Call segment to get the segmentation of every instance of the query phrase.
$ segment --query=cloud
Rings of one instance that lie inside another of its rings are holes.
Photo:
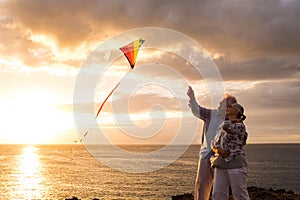
[[[246,104],[245,106],[256,111],[256,112],[276,109],[277,110],[291,109],[295,114],[299,115],[300,99],[300,80],[294,81],[280,81],[260,82],[256,84],[252,87],[247,89],[238,91],[237,89],[231,93],[237,96],[239,102]]]
[[[225,59],[221,58],[222,59],[215,60],[216,64],[219,68],[222,75],[223,80],[227,81],[234,80],[238,81],[239,80],[254,81],[282,79],[299,79],[300,71],[300,57],[296,58],[279,58],[261,57],[261,58],[246,60],[248,61],[233,61],[229,59]]]
[[[27,1],[25,2],[16,0],[18,1],[7,1],[3,2],[3,7],[4,13],[9,16],[13,16],[14,20],[22,24],[33,32],[36,33],[48,35],[54,37],[58,42],[58,44],[63,43],[66,45],[73,43],[77,44],[78,41],[82,41],[86,39],[86,36],[89,31],[86,26],[80,18],[76,19],[76,5],[79,5],[75,2],[65,2],[45,1]],[[73,10],[74,12],[70,11]]]
[[[21,61],[25,64],[32,67],[38,66],[47,63],[54,63],[53,58],[49,49],[42,45],[34,42],[29,39],[29,34],[26,30],[22,30],[18,25],[14,24],[14,21],[9,17],[2,17],[0,21],[0,35],[1,39],[0,46],[0,53],[1,57],[8,57],[13,60]]]
[[[193,5],[197,11],[189,10],[191,14],[187,14],[182,21],[189,21],[185,28],[189,33],[197,38],[199,42],[203,41],[205,47],[209,48],[209,50],[219,52],[236,58],[254,56],[284,56],[288,55],[291,56],[299,55],[300,48],[298,35],[300,31],[297,21],[300,11],[299,1],[292,1],[285,3],[281,1],[256,1],[202,1],[197,5]],[[188,20],[189,17],[195,20]]]
[[[112,100],[108,100],[102,110],[102,112],[113,112],[117,114],[133,113],[141,113],[154,111],[173,112],[179,112],[182,110],[186,111],[188,102],[187,96],[179,97],[164,97],[160,95],[155,93],[141,94],[126,94],[128,95],[120,94],[117,90],[112,96]],[[72,111],[73,107],[76,107],[76,111],[84,113],[92,114],[93,112],[97,112],[103,102],[95,100],[95,102],[86,103],[82,103],[78,104],[79,103],[74,102],[74,104],[64,104],[57,106],[59,109],[70,112]],[[177,98],[184,98],[186,103],[182,109],[180,104],[179,101],[182,100]]]
[[[37,70],[29,72],[25,71],[19,71],[15,69],[3,71],[1,67],[0,76],[1,81],[0,88],[0,99],[22,99],[23,96],[32,96],[34,93],[34,96],[40,96],[45,98],[53,104],[59,104],[63,102],[71,102],[70,97],[72,98],[74,77],[69,75],[66,76],[62,75],[53,75],[52,72],[47,72],[43,70],[39,71]],[[61,73],[58,69],[55,73]],[[48,69],[50,70],[54,68]]]
[[[80,0],[25,0],[5,0],[0,2],[0,63],[5,72],[10,66],[12,72],[19,62],[22,66],[48,69],[52,67],[54,72],[62,66],[66,67],[71,66],[80,67],[86,57],[97,43],[124,31],[134,28],[147,27],[151,26],[169,28],[179,31],[189,36],[205,47],[214,58],[226,85],[235,84],[234,88],[228,87],[244,106],[252,119],[259,115],[251,125],[257,127],[256,133],[263,127],[263,119],[269,119],[266,129],[275,124],[278,119],[282,119],[283,127],[292,127],[295,134],[299,129],[296,120],[299,116],[300,88],[299,76],[300,72],[300,28],[298,20],[300,16],[300,1],[294,0],[254,0],[250,1],[230,0],[219,1],[213,0],[183,0],[141,0],[137,1],[129,0],[97,0],[88,1]],[[209,95],[202,78],[193,67],[175,55],[164,53],[148,55],[138,61],[139,67],[149,62],[170,67],[175,73],[167,73],[157,70],[145,70],[145,73],[134,74],[131,81],[146,80],[163,80],[175,86],[182,99],[186,97],[186,83],[177,78],[176,73],[180,74],[190,83],[194,83],[199,102],[209,106]],[[67,93],[73,86],[73,80],[70,75],[69,85],[61,89],[61,85],[65,85],[65,77],[45,78],[50,73],[39,73],[27,74],[26,79],[22,78],[24,74],[15,75],[5,73],[2,68],[2,77],[8,87],[4,89],[4,94],[10,94],[10,91],[26,88],[44,86],[54,93],[73,95]],[[161,104],[167,111],[177,111],[176,99],[170,95],[164,95],[154,90],[138,93],[129,101],[136,106],[129,105],[132,113],[145,112],[154,103]],[[121,91],[116,91],[114,102],[120,105],[127,105],[128,101]],[[27,81],[34,75],[34,81]],[[109,101],[104,113],[109,109]],[[68,105],[64,108],[68,110],[72,108]],[[176,46],[179,50],[183,46]],[[157,40],[161,39],[157,34]]]
[[[45,45],[30,40],[30,35],[41,34],[53,39],[58,47],[73,52],[75,48],[80,46],[95,43],[112,36],[119,32],[138,27],[159,26],[174,29],[182,32],[195,39],[201,44],[213,55],[217,54],[234,60],[240,64],[249,65],[248,60],[258,61],[262,64],[262,57],[273,59],[274,56],[279,56],[283,59],[289,57],[297,57],[300,52],[300,31],[298,23],[300,12],[300,1],[260,1],[256,0],[252,1],[201,1],[191,0],[185,3],[179,0],[169,1],[153,0],[149,1],[141,0],[137,2],[132,0],[122,1],[88,1],[78,0],[68,1],[42,0],[38,1],[32,0],[23,1],[17,0],[1,1],[0,12],[2,16],[1,21],[1,38],[4,38],[0,47],[1,55],[15,55],[31,66],[38,66],[45,62],[50,64],[56,62],[57,56],[55,52]],[[79,66],[82,61],[77,55],[65,63],[75,64],[72,60],[76,60],[75,66]],[[3,46],[7,47],[4,52]]]
[[[236,57],[250,55],[255,56],[263,54],[274,55],[299,55],[300,49],[299,27],[298,22],[300,10],[299,1],[262,1],[257,0],[253,1],[199,1],[194,1],[183,2],[179,0],[169,1],[152,0],[148,1],[143,0],[139,1],[84,1],[80,0],[64,1],[43,0],[39,1],[29,0],[26,1],[14,0],[2,2],[3,9],[8,16],[13,16],[13,18],[34,32],[50,35],[56,39],[59,45],[64,46],[71,46],[78,45],[85,41],[99,40],[99,37],[104,38],[112,35],[117,32],[127,30],[131,28],[147,26],[159,26],[166,27],[178,30],[191,36],[196,39],[211,51],[217,52]]]
[[[158,94],[152,93],[154,94],[148,93],[150,94],[139,94],[130,96],[129,99],[125,98],[124,98],[117,100],[114,99],[113,106],[117,109],[124,106],[128,108],[128,111],[135,113],[136,112],[143,112],[148,111],[152,108],[155,109],[155,106],[158,110],[162,109],[166,111],[180,111],[180,106],[178,103],[178,99],[175,98],[177,97],[164,97]],[[160,108],[156,107],[159,106]],[[119,97],[114,97],[117,98]]]

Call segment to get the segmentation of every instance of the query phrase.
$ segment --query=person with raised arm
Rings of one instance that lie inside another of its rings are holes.
[[[211,143],[215,137],[220,126],[224,121],[227,107],[237,102],[236,98],[232,95],[226,94],[219,104],[219,108],[215,109],[206,108],[198,104],[195,97],[194,91],[190,85],[188,88],[187,94],[189,97],[189,105],[194,115],[204,121],[202,136],[202,142],[200,150],[197,174],[195,184],[195,195],[194,193],[195,200],[208,200],[209,198],[213,182],[213,169],[211,168],[210,157],[214,155],[214,153],[211,148]],[[228,152],[220,150],[219,154],[226,156]]]

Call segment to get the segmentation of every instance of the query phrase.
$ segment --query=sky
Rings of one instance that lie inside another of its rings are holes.
[[[78,76],[87,59],[102,42],[135,28],[156,27],[170,29],[181,33],[191,38],[201,45],[213,59],[221,75],[225,91],[235,96],[244,107],[247,118],[245,122],[249,135],[248,143],[300,143],[300,137],[300,27],[298,19],[300,18],[300,1],[294,0],[226,0],[222,1],[212,0],[189,0],[185,1],[175,0],[170,1],[162,0],[121,0],[100,1],[66,0],[0,0],[0,143],[72,143],[79,140],[83,133],[90,126],[89,121],[107,94],[120,79],[124,82],[105,106],[97,123],[111,143],[141,143],[162,144],[170,142],[179,128],[183,126],[188,137],[193,137],[193,143],[200,144],[202,122],[192,115],[188,107],[187,86],[191,85],[195,91],[198,103],[206,107],[211,107],[211,97],[203,78],[197,74],[193,67],[177,56],[157,49],[145,49],[139,53],[136,69],[124,81],[122,78],[130,68],[126,60],[121,57],[114,61],[106,72],[107,76],[98,82],[94,100],[89,102],[74,102],[74,93]],[[79,129],[74,116],[74,104],[83,108],[94,107],[94,113],[81,113],[82,125]],[[140,86],[129,93],[127,86],[135,82]],[[148,63],[153,63],[151,70],[143,68]],[[185,83],[181,82],[175,73],[184,77]],[[127,109],[118,108],[114,105],[128,105]],[[168,84],[174,86],[175,93],[169,90]],[[193,136],[194,128],[197,124],[197,134]],[[184,106],[178,105],[180,101],[187,102]],[[127,41],[118,41],[125,45]],[[159,41],[159,34],[155,39]]]

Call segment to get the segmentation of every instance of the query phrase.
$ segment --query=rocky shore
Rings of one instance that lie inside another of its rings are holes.
[[[275,190],[271,188],[269,189],[260,188],[252,186],[253,187],[248,187],[248,189],[249,195],[251,200],[300,200],[300,195],[298,194],[296,194],[292,191],[287,191],[283,189]],[[180,195],[172,196],[172,200],[194,200],[194,198],[192,194],[190,193]],[[233,200],[232,195],[233,194],[230,194],[228,200]]]
[[[248,190],[250,197],[251,200],[300,200],[300,195],[298,194],[296,194],[292,191],[287,191],[283,189],[275,190],[271,188],[270,189],[266,189],[252,186],[253,187],[248,187]],[[194,200],[194,196],[190,193],[185,193],[187,194],[175,195],[177,196],[172,196],[172,200]],[[80,199],[76,197],[74,197],[65,199],[66,200],[80,200]],[[233,194],[230,194],[228,200],[233,200],[232,195]],[[99,200],[98,198],[94,198],[93,200]]]

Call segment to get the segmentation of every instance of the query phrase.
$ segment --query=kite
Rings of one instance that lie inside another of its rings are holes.
[[[136,57],[137,59],[138,52],[141,46],[144,42],[144,40],[140,39],[137,40],[127,45],[120,48],[120,49],[124,54],[130,64],[132,70],[134,68],[136,61]],[[97,113],[96,118],[97,118],[104,105],[107,100],[119,85],[121,83],[119,82],[113,89],[105,99],[99,109]]]
[[[119,48],[127,59],[131,67],[131,71],[134,68],[139,50],[142,44],[143,44],[145,40],[144,40],[140,38],[141,39],[139,39],[124,46],[120,48]],[[97,118],[101,111],[104,105],[108,99],[120,84],[122,82],[120,81],[113,89],[104,100],[99,108],[95,118]],[[84,138],[88,135],[88,131],[86,131],[83,136],[84,137],[80,139],[80,142],[82,142]],[[130,71],[127,73],[128,74]]]
[[[120,49],[124,54],[130,64],[132,69],[133,69],[136,61],[139,49],[144,42],[145,40],[140,39],[138,40],[137,40],[127,45],[120,48]]]

